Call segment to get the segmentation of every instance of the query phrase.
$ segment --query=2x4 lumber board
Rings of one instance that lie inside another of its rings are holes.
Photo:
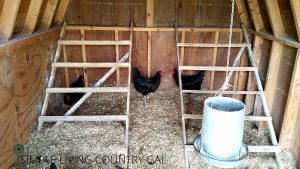
[[[298,109],[299,111],[300,82],[300,49],[298,49],[295,61],[293,73],[290,86],[289,93],[285,110],[282,127],[281,130],[279,141],[280,145],[284,147],[285,148],[291,148],[293,143],[291,142],[294,140],[299,138],[295,138],[294,128],[298,125],[296,124],[297,120],[298,115],[299,117]],[[291,0],[291,5],[294,17],[294,19],[298,36],[298,39],[300,39],[300,12],[299,10],[300,6],[300,2],[297,0]]]
[[[54,20],[54,24],[59,25],[63,22],[65,16],[65,12],[66,13],[69,2],[69,0],[60,0],[60,3],[57,10]]]
[[[226,68],[228,67],[214,66],[181,66],[180,65],[179,70],[199,70],[216,71],[227,71],[225,70],[232,71],[255,71],[258,69],[255,67],[230,67]]]
[[[3,6],[2,12],[0,18],[0,40],[3,40],[8,41],[11,37],[13,33],[13,31],[17,16],[21,1],[22,0],[5,0]]]
[[[69,74],[68,69],[67,67],[64,67],[65,77],[66,82],[66,86],[70,86],[69,78]],[[66,46],[63,46],[63,58],[65,63],[69,62],[68,61],[67,53]],[[52,63],[52,67],[54,64],[57,64],[57,61],[56,63]]]
[[[259,91],[223,91],[222,94],[243,94],[247,95],[254,94],[252,95],[258,94],[262,94],[265,92]],[[202,94],[214,94],[218,92],[217,90],[213,90],[209,91],[205,90],[182,90],[183,93],[192,93],[197,94],[195,93]]]
[[[50,94],[46,92],[42,107],[41,111],[40,116],[44,116],[46,113],[49,101]],[[51,68],[51,69],[49,78],[47,86],[48,88],[52,87],[54,80],[56,72],[56,68],[54,67]],[[54,56],[53,63],[56,63],[58,61],[61,54],[62,45],[58,45],[56,49],[56,52]],[[64,36],[66,31],[65,26],[66,28],[66,22],[64,22],[63,27],[60,34],[60,38],[61,40]],[[39,122],[38,125],[37,130],[40,131],[42,129],[43,123],[44,122]]]
[[[260,61],[262,56],[262,50],[261,46],[263,42],[263,39],[259,37],[255,37],[254,40],[254,47],[255,63],[256,61],[257,65],[260,65]],[[246,109],[246,114],[255,113],[254,111],[253,113],[255,101],[256,96],[254,95],[247,95],[245,99]],[[255,78],[254,74],[249,73],[247,84],[247,90],[255,90],[257,89],[256,84]],[[255,115],[257,115],[256,113]]]
[[[274,145],[278,145],[278,144],[276,136],[272,122],[268,121],[267,123],[271,140],[272,144]],[[267,102],[265,95],[266,94],[261,94],[261,98],[263,107],[264,113],[265,116],[270,117],[271,115],[271,114],[268,107]],[[252,66],[254,67],[258,67],[257,66],[255,62],[254,57],[255,57],[251,47],[247,47],[248,52],[248,56]],[[263,88],[259,75],[258,70],[254,72],[257,88],[260,91],[264,91]],[[242,24],[242,27],[245,41],[248,43],[250,43],[250,41],[248,35],[246,26]]]
[[[247,24],[245,25],[250,26],[250,19],[248,15],[246,7],[244,2],[246,1],[242,0],[237,0],[236,3],[237,9],[241,19],[242,23]]]
[[[49,0],[46,7],[44,15],[42,19],[42,24],[41,26],[46,29],[49,29],[52,23],[55,13],[56,9],[58,5],[59,0]]]
[[[191,47],[202,47],[207,48],[222,47],[224,48],[229,46],[229,44],[211,44],[205,43],[207,44],[203,43],[177,43],[178,46]],[[237,48],[246,47],[250,45],[250,44],[241,43],[239,44],[232,44],[231,47],[233,48]]]
[[[253,30],[249,29],[249,33],[253,35],[259,36],[266,39],[273,41],[275,41],[284,45],[299,49],[300,47],[300,43],[293,39],[290,39],[286,37],[275,37],[271,34],[266,32],[257,32]]]
[[[272,119],[272,117],[262,116],[245,116],[245,121],[271,121]],[[183,114],[183,118],[188,119],[201,120],[203,119],[203,115],[189,114]]]
[[[119,45],[116,45],[115,47],[116,61],[117,62],[118,61],[120,56],[119,51]],[[120,71],[118,68],[116,72],[116,76],[117,86],[121,85],[120,84]],[[119,39],[119,31],[115,30],[115,36],[114,34],[115,41],[118,41]]]
[[[93,122],[98,121],[125,121],[129,118],[128,117],[127,115],[103,115],[101,116],[41,116],[37,119],[40,121],[47,122],[67,121],[69,122],[74,121],[78,121],[76,122],[85,121]]]
[[[234,85],[237,91],[238,90],[245,90],[244,85],[245,87],[246,83],[247,72],[236,72],[235,74],[235,78]],[[240,59],[239,60],[238,66],[244,67],[242,66],[249,66],[245,64],[245,60],[246,58],[245,53],[244,51],[241,55]],[[237,99],[243,101],[244,96],[242,95],[235,95],[235,99]],[[243,33],[241,32],[239,36],[240,36],[240,42],[243,42]]]
[[[30,3],[29,7],[25,20],[23,28],[23,32],[30,33],[34,32],[35,29],[37,24],[38,19],[41,9],[43,2],[43,0],[31,0]]]
[[[127,87],[85,87],[83,88],[47,88],[46,91],[48,93],[84,93],[91,92],[102,93],[109,92],[120,93],[124,93],[129,91],[129,88]]]
[[[152,27],[154,22],[154,0],[147,0],[147,27]]]
[[[269,65],[267,76],[265,89],[266,93],[266,97],[269,107],[272,113],[274,94],[275,96],[276,87],[278,76],[280,70],[279,70],[281,59],[283,49],[283,45],[277,42],[273,41],[271,51]],[[273,32],[275,37],[279,37],[283,35],[284,35],[284,28],[278,3],[277,1],[275,2],[272,0],[265,0],[268,11],[269,16]]]
[[[90,63],[74,62],[65,62],[67,63],[61,62],[57,62],[52,64],[52,67],[61,67],[78,68],[102,68],[119,67],[129,67],[130,65],[130,63],[126,62],[128,63],[116,63],[112,62],[100,63]]]
[[[113,30],[124,31],[130,31],[130,28],[128,27],[105,27],[87,26],[67,26],[67,30],[78,30],[82,29],[87,30],[92,30],[101,31],[108,30],[115,31]],[[182,31],[201,32],[229,32],[230,29],[228,28],[177,28],[179,32]],[[142,31],[149,32],[147,31],[156,32],[173,32],[176,30],[173,28],[154,28],[140,27],[137,27],[133,28],[133,31]],[[240,32],[242,31],[241,28],[233,28],[233,32]]]
[[[130,41],[126,40],[110,41],[97,41],[83,40],[85,41],[81,40],[61,40],[57,42],[59,43],[57,44],[62,45],[70,45],[68,46],[75,45],[130,45]]]
[[[262,16],[260,10],[260,8],[258,4],[258,0],[248,0],[248,3],[251,15],[253,20],[254,26],[256,31],[260,31],[265,30],[265,28]]]
[[[216,64],[217,56],[218,52],[218,48],[216,47],[214,47],[213,51],[212,62],[212,66],[215,66]],[[214,85],[214,81],[215,73],[213,70],[211,73],[210,90],[213,90]],[[221,34],[217,31],[216,33],[215,31],[215,36],[214,43],[217,44],[218,44],[219,40],[219,34]]]
[[[184,52],[185,52],[184,48],[185,50],[184,46],[181,46],[180,51],[180,59],[178,60],[180,60],[179,64],[182,65],[183,65],[184,61]],[[184,43],[185,41],[185,31],[182,31],[181,38],[181,42]]]
[[[71,107],[65,114],[65,116],[68,116],[74,113],[85,100],[91,96],[93,92],[88,92],[84,94],[82,98]],[[95,83],[94,87],[98,87],[102,85],[112,74],[116,71],[117,67],[112,67],[102,78]],[[126,53],[118,62],[118,63],[122,63],[126,61],[128,59],[129,55],[129,53]],[[59,126],[64,121],[58,121],[55,125],[55,126]],[[130,93],[129,91],[128,93]],[[45,115],[44,113],[43,115]]]
[[[273,0],[265,0],[268,12],[268,13],[270,20],[273,32],[276,38],[277,37],[281,37],[279,36],[284,35],[284,28],[282,19],[281,14],[279,7],[278,2]]]
[[[149,31],[148,34],[147,49],[147,56],[148,66],[147,64],[148,68],[148,77],[152,76],[151,75],[152,69],[152,32]]]
[[[291,148],[293,139],[299,139],[293,137],[294,135],[294,130],[297,125],[296,123],[297,121],[297,117],[299,116],[298,109],[299,111],[300,99],[299,101],[300,93],[300,50],[298,49],[293,72],[289,93],[287,100],[286,108],[284,113],[284,117],[281,131],[280,136],[280,141],[279,139],[280,145],[281,145],[286,148]]]
[[[257,153],[261,152],[268,153],[280,153],[281,151],[281,147],[279,146],[247,146],[250,153]]]
[[[276,89],[277,82],[278,76],[280,69],[279,70],[281,58],[282,55],[283,45],[273,41],[272,45],[270,58],[269,63],[268,71],[266,81],[265,89],[267,102],[271,112],[272,112],[273,102]]]
[[[82,59],[83,63],[86,63],[87,62],[86,51],[86,46],[84,45],[81,46],[82,55]],[[85,86],[87,87],[89,84],[88,80],[87,69],[85,67],[83,68],[84,78]],[[81,40],[84,40],[85,38],[85,32],[84,30],[80,30],[81,36]]]
[[[280,146],[270,146],[266,145],[258,146],[254,146],[248,145],[250,146],[247,146],[250,153],[256,153],[260,152],[265,153],[280,153],[281,151],[281,150]],[[194,151],[195,151],[194,146],[192,145],[185,145],[185,150],[189,152]]]

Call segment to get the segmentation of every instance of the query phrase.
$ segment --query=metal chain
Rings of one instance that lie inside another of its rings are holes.
[[[226,74],[225,81],[222,87],[221,86],[221,91],[225,91],[227,89],[231,86],[229,83],[229,79],[228,74],[229,76],[229,70],[228,70],[229,68],[231,52],[232,40],[233,29],[234,19],[235,4],[235,0],[231,0],[231,13],[230,28],[229,37],[228,46],[227,57],[226,70]]]

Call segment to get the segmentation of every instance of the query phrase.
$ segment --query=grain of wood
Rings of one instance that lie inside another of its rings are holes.
[[[30,4],[25,20],[23,28],[23,32],[27,32],[30,33],[34,32],[35,29],[37,24],[38,19],[43,2],[43,0],[31,0],[30,3]]]
[[[47,4],[45,12],[42,20],[42,24],[41,26],[46,29],[49,29],[52,23],[56,10],[56,9],[58,5],[59,0],[49,0]]]
[[[0,18],[0,39],[3,40],[7,41],[11,38],[13,31],[19,8],[21,1],[22,0],[5,0],[3,5],[3,9]]]
[[[56,15],[54,19],[54,24],[59,25],[63,22],[67,8],[69,4],[69,0],[60,0],[60,2],[57,10]]]

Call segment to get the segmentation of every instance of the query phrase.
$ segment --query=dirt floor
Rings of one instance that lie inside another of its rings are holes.
[[[100,169],[124,167],[123,156],[125,152],[124,141],[125,136],[124,125],[120,122],[74,122],[70,123],[64,123],[56,128],[51,128],[51,124],[46,124],[41,132],[33,131],[28,141],[24,147],[24,155],[20,157],[18,161],[13,168],[21,169],[26,168],[49,168],[51,158],[59,169],[95,168]],[[179,107],[180,107],[178,89],[174,87],[168,89],[160,90],[155,93],[150,93],[145,101],[143,96],[132,89],[131,99],[130,124],[129,138],[130,142],[129,168],[136,169],[184,169],[184,159],[182,141],[182,134]],[[94,94],[87,102],[82,105],[76,113],[76,115],[91,114],[89,115],[104,114],[123,114],[126,107],[126,95],[114,94]],[[277,166],[273,154],[250,154],[244,164],[237,168],[244,169],[275,169]],[[264,145],[269,143],[268,134],[266,131],[258,131],[251,122],[245,124],[244,143],[251,145]],[[201,114],[203,102],[208,95],[194,95],[190,94],[185,96],[186,113]],[[279,154],[285,169],[296,169],[296,164],[294,159],[290,152],[286,150]],[[201,122],[194,120],[187,122],[188,136],[188,141],[192,143],[193,138],[199,133]],[[188,154],[191,162],[191,169],[212,169],[216,168],[207,165],[198,160],[196,152],[192,152]],[[63,106],[56,114],[64,113],[68,106]]]

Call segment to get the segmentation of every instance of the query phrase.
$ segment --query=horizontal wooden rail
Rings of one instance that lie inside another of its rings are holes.
[[[276,41],[284,45],[285,45],[296,48],[300,48],[300,43],[293,39],[285,37],[274,37],[272,34],[264,32],[257,32],[253,30],[249,29],[248,29],[250,34],[262,37],[263,38],[273,41]]]
[[[219,47],[219,48],[223,47],[227,47],[230,45],[228,44],[217,44],[213,43],[209,44],[210,43],[177,43],[177,46],[190,47],[196,47],[211,48]],[[242,43],[238,44],[232,44],[231,47],[234,48],[238,48],[250,46],[250,44]]]
[[[245,121],[271,121],[272,119],[272,117],[260,116],[245,116]],[[203,117],[202,115],[192,114],[183,114],[183,118],[188,119],[200,120],[204,118]]]
[[[252,94],[262,94],[265,92],[259,91],[223,91],[222,94],[247,94],[245,95]],[[219,91],[213,90],[215,91],[199,90],[182,90],[183,93],[187,93],[202,94],[214,94],[218,92]]]
[[[58,45],[100,45],[98,46],[103,45],[129,45],[132,43],[128,40],[124,40],[112,41],[114,40],[110,41],[98,41],[82,40],[59,40],[58,43]]]
[[[82,88],[47,88],[46,91],[48,93],[80,93],[95,92],[99,93],[112,92],[119,93],[128,92],[129,90],[129,88],[127,87],[84,87]]]
[[[258,146],[254,146],[248,145],[250,146],[247,146],[250,153],[262,152],[263,153],[275,153],[273,152],[277,153],[281,152],[281,150],[280,146],[270,146],[266,145]],[[186,151],[190,152],[195,151],[194,146],[192,145],[185,145],[185,151]]]
[[[69,30],[88,30],[107,31],[130,31],[130,28],[128,27],[104,27],[86,26],[67,26],[66,29]],[[183,31],[200,32],[229,32],[229,28],[178,28],[178,31]],[[171,32],[176,30],[173,28],[154,28],[140,27],[136,27],[132,29],[134,30],[132,31],[141,31],[160,32]],[[240,28],[233,28],[233,32],[242,32],[242,29]]]
[[[130,65],[130,63],[116,63],[112,62],[102,63],[89,63],[73,62],[57,62],[52,64],[53,67],[62,67],[75,68],[79,68],[77,67],[82,68],[80,67],[85,68],[102,68],[119,67],[129,67]]]
[[[179,66],[179,70],[199,70],[216,71],[226,71],[227,69],[226,67],[216,66]],[[228,71],[255,71],[258,69],[255,67],[228,67]]]
[[[99,115],[97,116],[41,116],[37,119],[40,121],[47,122],[67,121],[102,121],[125,121],[129,118],[128,117],[127,115]]]

